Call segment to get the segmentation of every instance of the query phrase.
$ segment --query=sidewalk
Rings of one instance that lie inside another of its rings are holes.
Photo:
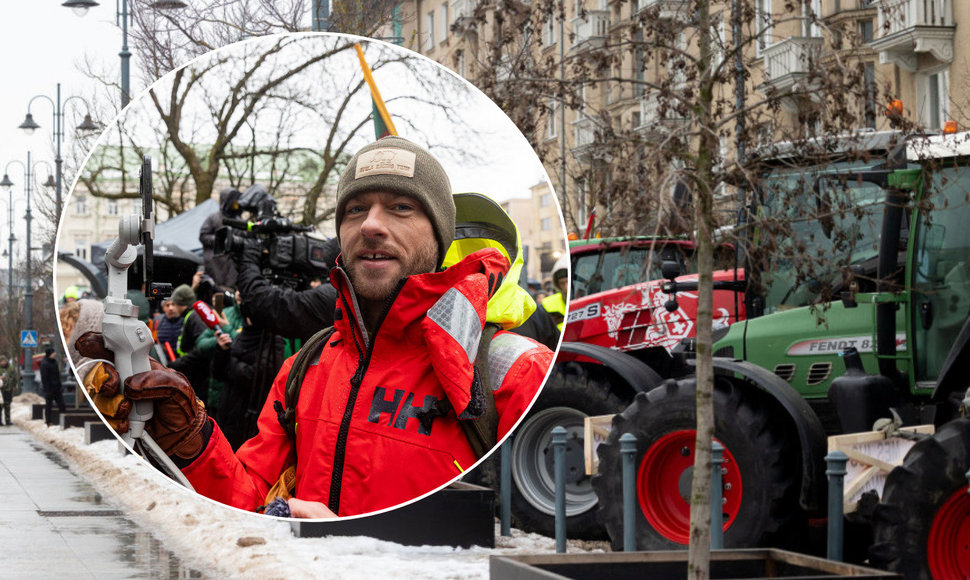
[[[124,517],[123,512],[104,499],[91,486],[71,472],[56,452],[15,426],[0,427],[0,503],[3,507],[3,515],[0,519],[0,545],[4,546],[4,555],[0,562],[0,576],[7,578],[201,578],[198,574],[180,568],[180,563],[146,532]]]

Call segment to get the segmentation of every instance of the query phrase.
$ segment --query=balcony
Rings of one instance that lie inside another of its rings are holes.
[[[660,92],[656,90],[645,93],[639,100],[640,122],[635,130],[644,135],[658,137],[667,136],[688,125],[689,119],[679,116],[672,108],[676,101],[672,96],[667,99],[666,107],[662,108],[659,96]]]
[[[690,15],[689,10],[689,0],[639,0],[637,9],[636,7],[634,12],[640,12],[650,10],[656,10],[658,18],[662,20],[687,21]]]
[[[573,49],[580,50],[602,47],[607,41],[610,22],[610,15],[608,10],[591,10],[587,12],[585,17],[578,17],[571,20],[572,29],[574,34],[574,40]]]
[[[822,37],[789,37],[764,49],[764,68],[765,74],[764,87],[769,87],[784,95],[808,88],[803,86],[821,55],[823,41]]]
[[[572,151],[574,156],[579,160],[583,162],[589,162],[597,158],[596,151],[598,147],[598,142],[596,133],[598,127],[596,121],[592,118],[580,113],[578,118],[571,123],[573,128],[573,142]]]
[[[933,69],[953,61],[955,26],[953,15],[953,0],[877,0],[874,4],[878,5],[877,36],[870,45],[880,53],[880,61],[885,64],[894,63],[911,72]]]
[[[474,12],[479,0],[451,0],[449,8],[454,19],[453,26],[456,29],[464,29],[472,25],[474,21]]]

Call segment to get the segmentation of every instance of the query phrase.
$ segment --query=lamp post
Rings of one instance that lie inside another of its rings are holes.
[[[31,106],[37,98],[45,99],[51,104],[53,111],[53,136],[56,148],[55,165],[55,226],[59,225],[62,208],[62,170],[63,160],[61,152],[62,141],[65,135],[64,120],[67,104],[74,99],[79,100],[84,103],[87,111],[81,124],[76,127],[76,131],[89,132],[100,130],[100,126],[93,121],[90,114],[90,106],[84,98],[79,96],[70,96],[63,100],[61,98],[61,84],[57,83],[56,100],[46,95],[36,95],[29,100],[25,120],[17,127],[23,130],[29,135],[41,127],[34,119],[31,113]]]
[[[12,245],[13,241],[12,222],[12,188],[14,183],[9,177],[9,167],[14,164],[22,165],[24,172],[24,188],[26,193],[27,205],[25,218],[26,222],[26,286],[24,294],[25,302],[25,325],[27,330],[32,330],[32,301],[33,293],[32,289],[31,246],[31,232],[32,214],[30,201],[32,182],[34,178],[34,167],[31,163],[31,154],[28,150],[26,164],[18,160],[12,160],[5,165],[4,175],[0,182],[0,186],[6,188],[10,194],[9,203],[11,215],[10,255],[12,260]],[[33,385],[32,347],[24,347],[24,368],[22,373],[25,385]],[[10,268],[10,285],[12,288],[12,262]]]
[[[121,108],[125,108],[130,101],[130,60],[131,54],[128,48],[128,34],[129,12],[128,0],[116,0],[116,24],[122,28],[122,46],[119,54],[121,61]],[[79,16],[84,16],[88,9],[100,5],[95,0],[67,0],[61,5],[72,9]],[[157,0],[150,5],[153,9],[160,10],[179,9],[187,5],[180,0]]]

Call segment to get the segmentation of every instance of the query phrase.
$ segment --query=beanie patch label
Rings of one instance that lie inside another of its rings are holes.
[[[356,166],[355,179],[376,175],[397,175],[407,177],[413,177],[415,172],[416,154],[402,149],[390,148],[377,148],[359,155]]]

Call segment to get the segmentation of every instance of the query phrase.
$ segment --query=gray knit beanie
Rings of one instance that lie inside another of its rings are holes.
[[[182,284],[175,289],[172,295],[172,300],[176,305],[183,306],[190,306],[194,303],[196,298],[194,292],[190,286],[186,284]]]
[[[353,156],[341,176],[337,189],[337,204],[335,218],[338,237],[346,203],[355,195],[375,191],[384,191],[407,195],[421,202],[432,224],[438,245],[438,266],[443,262],[445,254],[453,241],[455,226],[455,208],[449,179],[442,165],[425,149],[401,137],[388,136],[364,147]]]

